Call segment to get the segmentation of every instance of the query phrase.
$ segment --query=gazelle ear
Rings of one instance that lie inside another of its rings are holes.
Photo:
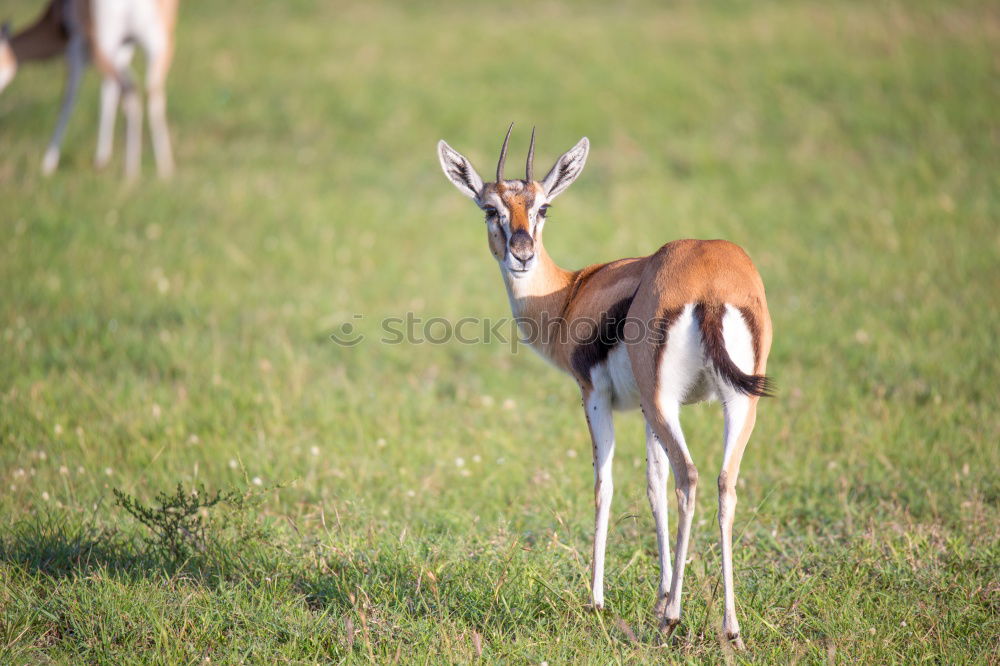
[[[477,173],[469,160],[449,146],[445,141],[441,140],[438,144],[438,155],[443,171],[450,181],[464,194],[473,199],[477,199],[484,185],[482,178]]]
[[[547,195],[551,199],[558,195],[572,184],[583,170],[589,150],[589,141],[585,136],[572,148],[560,157],[541,183]]]

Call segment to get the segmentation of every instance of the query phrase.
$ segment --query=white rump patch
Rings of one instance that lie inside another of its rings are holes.
[[[723,319],[723,337],[726,349],[731,359],[740,370],[747,374],[753,374],[754,366],[754,351],[752,334],[741,312],[730,304],[726,304]]]
[[[698,323],[693,314],[694,304],[689,302],[667,332],[667,341],[660,358],[657,378],[658,382],[658,399],[661,407],[679,404],[688,404],[715,398],[714,383],[710,381]]]

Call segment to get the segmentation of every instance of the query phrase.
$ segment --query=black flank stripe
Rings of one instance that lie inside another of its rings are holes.
[[[601,317],[596,328],[587,340],[581,341],[571,355],[571,365],[579,378],[589,383],[590,379],[590,371],[593,366],[605,361],[611,351],[622,339],[629,310],[635,297],[635,291],[631,296],[622,299],[613,304]]]

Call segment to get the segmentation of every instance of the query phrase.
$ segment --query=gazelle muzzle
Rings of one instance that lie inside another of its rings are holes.
[[[509,239],[508,248],[511,255],[524,264],[526,264],[535,257],[534,244],[532,237],[527,231],[521,229],[514,232]]]

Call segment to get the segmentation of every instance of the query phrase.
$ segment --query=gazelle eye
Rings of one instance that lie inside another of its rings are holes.
[[[497,210],[493,205],[488,205],[483,207],[483,211],[484,211],[487,218],[488,219],[497,215]]]
[[[548,212],[550,208],[550,205],[546,204],[539,208],[538,214],[543,217],[547,216]]]

